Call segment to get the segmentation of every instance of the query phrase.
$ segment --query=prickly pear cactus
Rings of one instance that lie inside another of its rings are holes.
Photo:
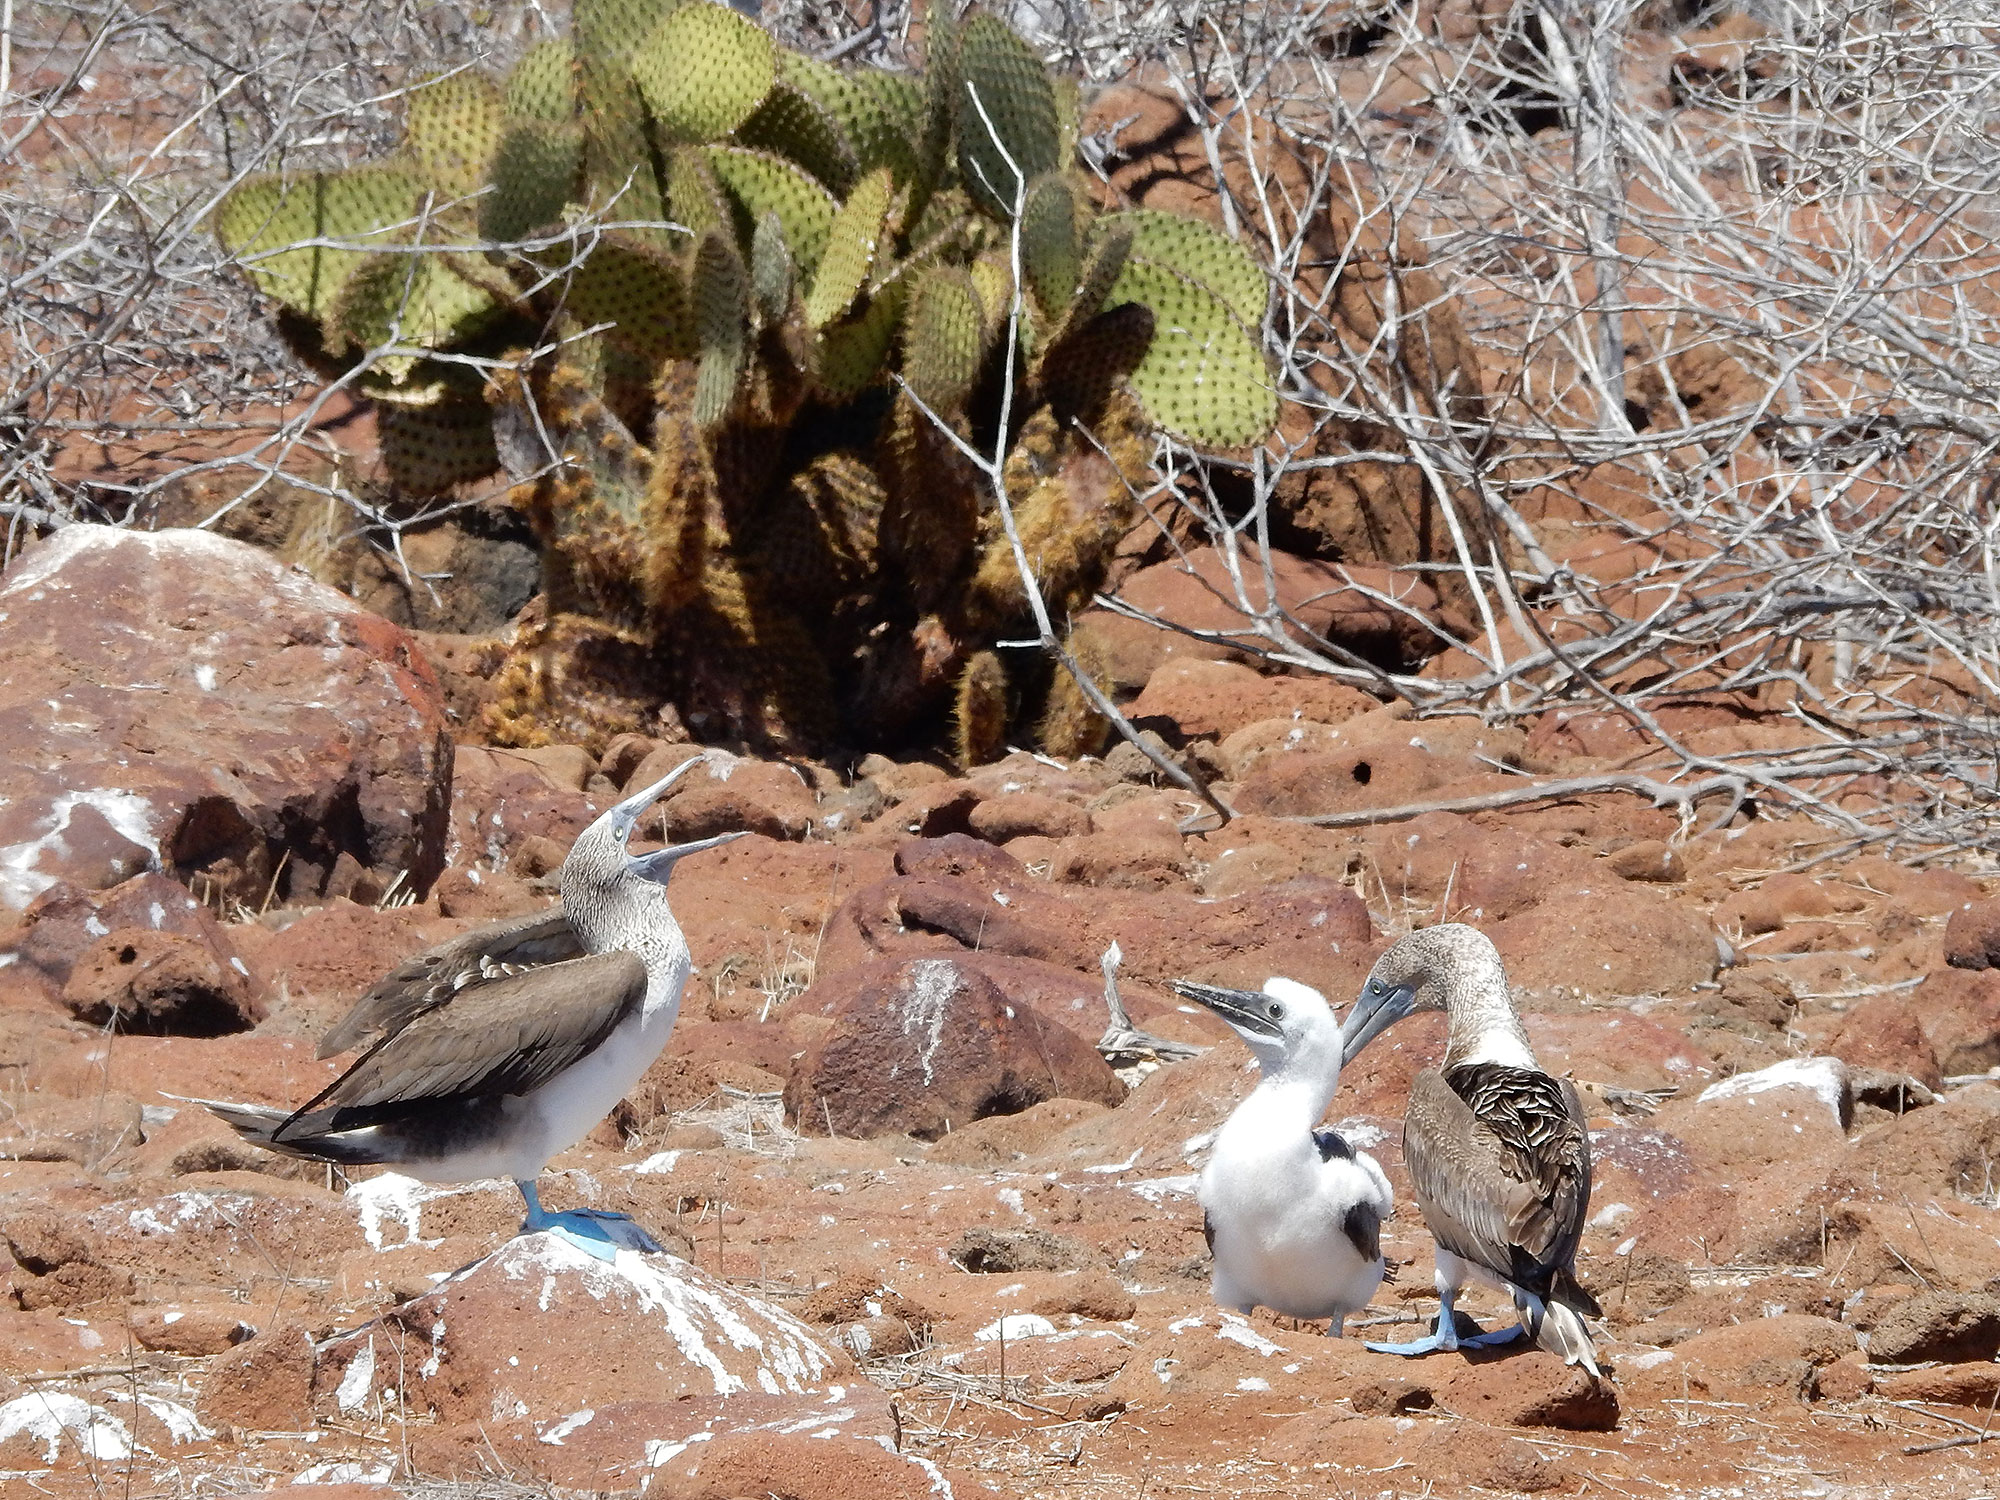
[[[1135,511],[1157,433],[1215,446],[1261,441],[1277,406],[1260,339],[1267,286],[1242,248],[1206,225],[1158,213],[1102,213],[1074,163],[1076,97],[1004,23],[933,0],[922,73],[839,68],[793,53],[715,0],[575,0],[570,35],[533,45],[501,80],[462,71],[410,92],[402,144],[390,158],[341,171],[246,180],[218,207],[213,226],[313,369],[348,374],[380,406],[383,465],[406,493],[435,496],[506,470],[544,548],[544,596],[515,645],[487,731],[499,741],[594,740],[677,716],[696,732],[798,746],[945,739],[972,765],[1019,733],[1083,754],[1102,736],[1062,674],[1004,670],[991,645],[1026,628],[1029,601],[991,489],[965,453],[1006,451],[1005,489],[1031,573],[1057,617],[1083,609]]]

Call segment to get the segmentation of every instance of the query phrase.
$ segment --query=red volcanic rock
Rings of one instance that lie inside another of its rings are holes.
[[[1595,881],[1585,888],[1559,891],[1526,911],[1493,924],[1486,930],[1502,954],[1513,983],[1529,991],[1574,991],[1593,996],[1672,994],[1713,978],[1720,964],[1715,935],[1706,917],[1645,886],[1621,881]]]
[[[1663,1395],[1683,1390],[1708,1396],[1729,1391],[1728,1400],[1745,1391],[1808,1400],[1817,1395],[1819,1373],[1857,1350],[1859,1341],[1853,1328],[1824,1318],[1803,1314],[1784,1313],[1720,1327],[1697,1334],[1672,1348],[1664,1359],[1653,1357],[1642,1371],[1627,1377],[1635,1391]]]
[[[1438,1404],[1462,1416],[1496,1426],[1551,1427],[1585,1431],[1612,1431],[1621,1416],[1618,1394],[1608,1381],[1595,1380],[1583,1369],[1565,1365],[1555,1356],[1544,1352],[1509,1349],[1467,1359],[1463,1365],[1447,1374],[1437,1387]]]
[[[1496,921],[1589,882],[1594,867],[1587,857],[1552,843],[1510,831],[1488,831],[1453,813],[1430,813],[1416,819],[1371,830],[1369,840],[1383,889],[1391,900],[1410,899],[1439,912],[1440,920],[1460,920],[1477,924]]]
[[[931,1500],[939,1494],[966,1495],[968,1500],[987,1500],[996,1493],[976,1477],[953,1473],[948,1486],[934,1462],[901,1453],[866,1436],[841,1434],[825,1440],[815,1434],[781,1431],[750,1431],[715,1435],[711,1440],[678,1445],[655,1472],[654,1485],[677,1500],[738,1500],[749,1495],[764,1500],[904,1500]]]
[[[2000,1358],[2000,1295],[1926,1292],[1903,1300],[1888,1311],[1869,1334],[1868,1349],[1873,1362],[1889,1364],[1911,1364],[1931,1361],[1960,1362]]]
[[[79,1019],[90,1024],[160,1035],[210,1036],[249,1029],[264,1017],[264,1007],[239,959],[233,968],[201,937],[138,928],[117,929],[90,945],[80,956],[61,994],[62,1003]]]
[[[1984,970],[2000,967],[2000,898],[1969,902],[1954,909],[1947,920],[1944,938],[1944,956],[1947,964],[1957,969]]]
[[[397,1387],[400,1399],[449,1423],[487,1421],[547,1428],[582,1410],[621,1398],[668,1403],[765,1394],[805,1398],[852,1377],[852,1365],[788,1312],[745,1295],[682,1260],[627,1251],[604,1263],[555,1234],[521,1236],[372,1324],[335,1340],[321,1351],[313,1396],[323,1414],[372,1410],[384,1389]]]
[[[1168,631],[1105,609],[1087,610],[1078,620],[1109,648],[1113,677],[1120,690],[1140,690],[1169,659],[1251,659],[1268,644],[1258,635],[1224,563],[1212,547],[1187,551],[1184,558],[1141,569],[1121,585],[1118,598],[1130,607],[1183,628]],[[1437,649],[1439,638],[1421,622],[1439,616],[1439,598],[1429,583],[1380,568],[1323,563],[1271,549],[1276,602],[1309,631],[1374,660],[1400,664],[1420,659]],[[1262,567],[1246,566],[1247,604],[1254,611],[1267,604]],[[1378,602],[1371,592],[1395,601],[1394,607]],[[1182,631],[1200,632],[1218,639],[1203,639]]]
[[[1949,1075],[1980,1073],[2000,1063],[2000,970],[1967,971],[1949,968],[1931,973],[1909,995],[1910,1002],[1943,1073]]]
[[[1903,995],[1887,994],[1867,998],[1848,1013],[1826,1045],[1826,1051],[1850,1065],[1906,1075],[1935,1090],[1941,1083],[1941,1071],[1936,1053],[1925,1033],[1916,1007]]]
[[[256,1431],[301,1431],[313,1426],[312,1400],[315,1365],[314,1343],[307,1329],[296,1321],[252,1339],[217,1358],[202,1381],[197,1411],[204,1424],[215,1428],[231,1427]]]
[[[1105,832],[1064,839],[1050,864],[1049,876],[1054,883],[1146,891],[1161,890],[1181,884],[1187,864],[1183,842],[1177,835],[1135,836],[1117,832]]]
[[[787,1107],[807,1130],[816,1123],[846,1137],[902,1132],[929,1140],[985,1116],[1016,1113],[1050,1098],[1065,1097],[1113,1105],[1123,1097],[1124,1088],[1091,1045],[1025,1006],[1011,1004],[991,980],[948,955],[907,961],[883,961],[845,972],[812,987],[835,1024],[802,1058],[787,1089]]]
[[[0,776],[0,904],[21,908],[58,879],[101,888],[147,865],[203,875],[245,902],[258,903],[274,885],[279,899],[384,889],[399,876],[420,894],[443,867],[452,764],[443,692],[409,635],[258,549],[202,531],[141,532],[73,524],[26,553],[0,579],[11,659],[0,715],[15,739]]]
[[[1932,1402],[1991,1409],[2000,1393],[2000,1363],[1985,1360],[1903,1372],[1888,1378],[1877,1387],[1878,1393],[1892,1401]]]
[[[1847,1193],[1873,1195],[1895,1203],[1900,1195],[1936,1195],[1943,1199],[1976,1198],[1992,1191],[1994,1163],[2000,1162],[2000,1087],[1982,1083],[1954,1090],[1937,1103],[1910,1112],[1863,1135],[1837,1184]]]
[[[1624,879],[1652,883],[1676,884],[1686,879],[1687,871],[1680,854],[1664,840],[1646,839],[1629,844],[1611,854],[1607,862],[1614,873]]]
[[[1279,816],[1309,816],[1415,803],[1446,780],[1446,768],[1438,758],[1417,745],[1383,742],[1363,747],[1269,756],[1244,778],[1234,803],[1243,812]]]
[[[182,884],[156,872],[146,872],[103,891],[89,891],[61,882],[39,895],[26,909],[14,945],[21,969],[54,994],[63,990],[79,957],[96,940],[119,928],[180,935],[200,942],[216,964],[234,971],[243,966],[230,934]]]
[[[484,863],[506,871],[522,860],[534,840],[548,839],[565,852],[573,839],[604,810],[598,800],[574,789],[556,786],[536,769],[506,752],[463,744],[456,749],[450,818],[449,862],[454,865]],[[543,869],[521,872],[541,875]]]
[[[1032,792],[1019,792],[990,797],[972,809],[969,819],[970,832],[976,837],[998,845],[1016,838],[1029,835],[1058,839],[1090,834],[1093,825],[1090,813],[1076,804]]]
[[[175,1304],[148,1308],[132,1313],[130,1325],[134,1339],[147,1350],[196,1357],[218,1355],[251,1339],[258,1330],[244,1318],[249,1309],[237,1303],[181,1305]]]
[[[1528,750],[1540,761],[1557,765],[1572,761],[1621,761],[1651,746],[1644,732],[1625,715],[1606,711],[1559,708],[1545,711],[1531,725],[1528,732]]]
[[[1334,725],[1376,709],[1379,701],[1358,689],[1320,677],[1267,677],[1235,662],[1175,658],[1164,663],[1152,674],[1139,698],[1125,709],[1128,717],[1141,729],[1154,728],[1176,743],[1205,735],[1223,739],[1251,724],[1266,720],[1296,719]]]
[[[0,1118],[0,1158],[22,1161],[71,1161],[94,1167],[115,1150],[135,1147],[143,1140],[141,1106],[130,1096],[108,1092],[87,1098],[67,1098],[46,1093],[31,1093],[12,1102]]]

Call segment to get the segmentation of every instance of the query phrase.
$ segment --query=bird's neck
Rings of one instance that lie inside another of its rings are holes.
[[[1444,1065],[1447,1069],[1467,1064],[1488,1063],[1539,1071],[1538,1063],[1509,995],[1489,991],[1459,998],[1449,1007],[1447,1048]]]
[[[1338,1066],[1315,1067],[1296,1061],[1265,1066],[1261,1082],[1237,1113],[1257,1130],[1289,1135],[1310,1131],[1320,1122],[1338,1087]]]
[[[649,1019],[664,1010],[670,1018],[676,1010],[692,966],[685,938],[666,901],[664,892],[649,886],[613,903],[591,904],[570,911],[570,918],[582,947],[591,954],[624,951],[638,955],[647,970],[648,986],[643,1008]]]

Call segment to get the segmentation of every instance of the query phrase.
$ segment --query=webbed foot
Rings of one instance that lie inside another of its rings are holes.
[[[662,1253],[664,1248],[641,1226],[624,1213],[592,1210],[576,1210],[543,1215],[539,1220],[532,1218],[523,1224],[523,1232],[554,1232],[587,1253],[608,1262],[615,1259],[618,1249],[625,1248],[645,1253]]]
[[[1504,1345],[1522,1337],[1526,1331],[1524,1326],[1518,1322],[1505,1328],[1459,1339],[1461,1347],[1486,1348]]]
[[[1449,1352],[1458,1346],[1458,1340],[1445,1341],[1437,1332],[1407,1343],[1365,1342],[1364,1347],[1370,1351],[1388,1353],[1404,1357],[1416,1357],[1435,1352]]]

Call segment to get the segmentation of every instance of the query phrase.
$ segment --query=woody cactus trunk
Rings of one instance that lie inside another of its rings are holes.
[[[995,753],[1018,724],[1060,755],[1095,749],[1104,728],[1033,653],[993,649],[1027,627],[1028,603],[988,480],[957,445],[1005,454],[1006,495],[1053,619],[1085,603],[1134,513],[1158,431],[1211,447],[1258,442],[1274,421],[1277,400],[1259,339],[1268,287],[1248,255],[1206,224],[1155,212],[1101,212],[1074,166],[1075,92],[998,20],[932,9],[923,75],[834,68],[780,48],[756,25],[710,0],[577,0],[571,37],[535,46],[502,82],[460,72],[411,96],[403,148],[388,160],[343,171],[246,181],[217,210],[217,234],[275,305],[277,325],[300,356],[328,374],[348,373],[377,406],[387,472],[408,493],[431,496],[505,469],[542,542],[544,594],[518,627],[484,727],[499,743],[600,742],[676,711],[699,736],[787,748],[890,746],[952,732],[967,764]]]

